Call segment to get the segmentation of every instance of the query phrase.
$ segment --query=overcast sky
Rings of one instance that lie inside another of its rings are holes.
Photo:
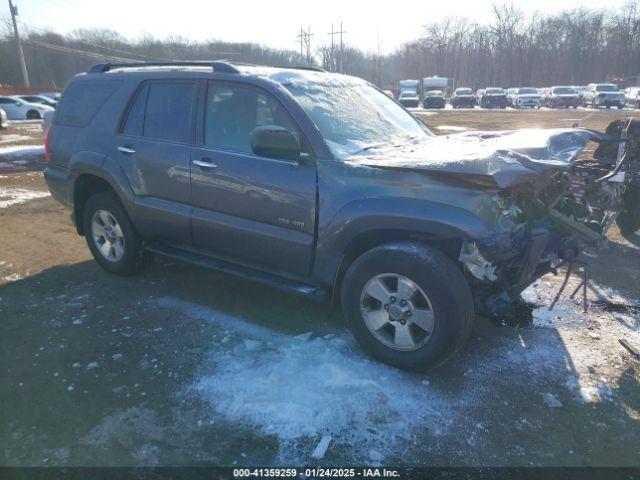
[[[425,24],[452,15],[464,16],[483,23],[490,19],[492,0],[454,1],[403,0],[399,2],[383,2],[344,0],[322,0],[315,2],[295,0],[245,0],[235,1],[191,0],[166,1],[158,0],[13,0],[18,5],[21,22],[38,27],[49,27],[62,33],[78,28],[101,27],[115,30],[128,37],[134,38],[144,33],[160,37],[179,35],[195,40],[216,39],[228,41],[252,41],[279,48],[300,49],[296,39],[301,26],[311,27],[313,44],[328,43],[332,22],[337,31],[341,21],[346,32],[344,41],[365,50],[375,51],[379,40],[384,53],[392,51],[402,44],[419,36]],[[515,1],[526,12],[555,12],[573,7],[577,4],[570,0],[537,0],[533,2]],[[625,0],[580,0],[579,5],[590,8],[618,8]],[[0,16],[8,17],[8,3],[0,0]]]

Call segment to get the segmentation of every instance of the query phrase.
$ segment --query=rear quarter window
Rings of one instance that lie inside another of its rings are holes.
[[[122,82],[118,81],[111,81],[91,82],[87,81],[72,84],[65,90],[55,116],[55,122],[57,125],[74,127],[84,127],[88,125],[96,114],[113,94],[120,86]]]

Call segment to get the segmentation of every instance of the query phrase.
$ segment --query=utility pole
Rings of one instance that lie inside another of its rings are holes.
[[[331,54],[330,58],[331,64],[331,69],[334,71],[338,70],[337,69],[337,61],[335,53],[335,44],[334,37],[337,33],[338,32],[334,31],[334,26],[332,23],[331,27],[331,31],[329,34],[331,37]]]
[[[16,18],[18,11],[17,7],[12,4],[12,0],[8,0],[14,29],[15,39],[17,45],[18,53],[18,57],[22,73],[23,81],[25,87],[30,89],[30,84],[27,70],[23,51],[17,23]]]
[[[311,33],[311,29],[309,25],[307,31],[305,38],[306,38],[306,46],[307,62],[307,66],[310,67],[311,65],[311,37],[314,35]]]
[[[301,63],[305,56],[305,49],[306,51],[306,58],[307,66],[311,66],[311,38],[313,35],[309,25],[306,33],[302,27],[300,28],[300,32],[297,38],[299,39],[300,47],[300,57]]]
[[[303,54],[303,49],[305,33],[302,26],[300,28],[300,34],[297,36],[299,40],[300,44],[300,59],[302,62]]]

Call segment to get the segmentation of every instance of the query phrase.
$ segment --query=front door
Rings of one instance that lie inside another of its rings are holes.
[[[207,87],[202,133],[201,146],[193,150],[191,160],[191,177],[193,210],[192,227],[194,242],[198,246],[252,265],[257,264],[269,269],[304,275],[310,272],[314,243],[316,210],[316,170],[313,162],[297,162],[255,155],[251,147],[251,132],[259,125],[277,125],[301,134],[287,111],[270,93],[256,87],[240,83],[210,82]]]

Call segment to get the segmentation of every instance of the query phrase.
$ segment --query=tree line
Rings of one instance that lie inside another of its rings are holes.
[[[637,82],[633,77],[640,75],[640,0],[631,0],[619,9],[595,9],[579,8],[552,14],[527,15],[519,8],[511,4],[494,4],[490,22],[481,24],[462,17],[448,17],[440,21],[425,24],[422,36],[385,55],[372,51],[363,51],[347,44],[342,50],[326,44],[315,45],[310,61],[312,65],[334,71],[339,68],[345,73],[362,77],[384,88],[396,88],[399,80],[436,75],[451,78],[455,86],[478,88],[489,86],[518,86],[581,85],[615,79]],[[101,61],[151,60],[198,60],[226,58],[232,61],[281,66],[304,65],[310,60],[294,50],[276,49],[253,43],[232,43],[220,41],[194,42],[179,36],[159,39],[146,35],[134,40],[128,39],[114,31],[102,29],[80,29],[64,35],[46,30],[23,27],[25,56],[32,86],[62,89],[71,76]],[[0,84],[20,86],[22,82],[17,62],[16,47],[8,20],[0,18]]]

